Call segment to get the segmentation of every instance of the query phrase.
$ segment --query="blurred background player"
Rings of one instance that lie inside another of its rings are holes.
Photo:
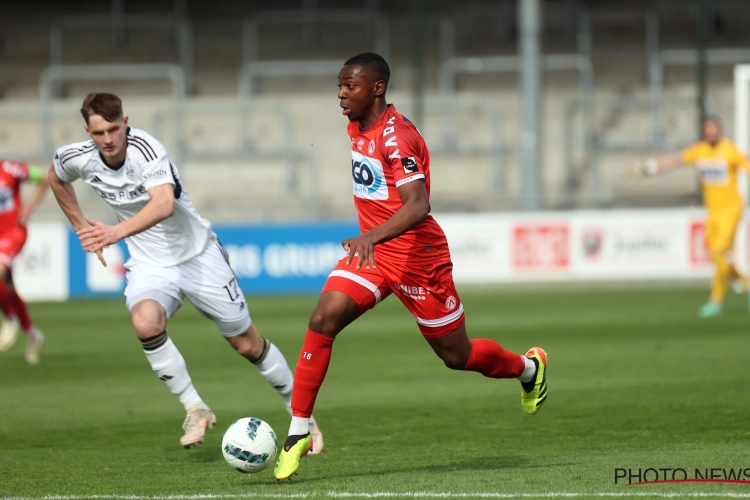
[[[49,185],[49,181],[41,168],[19,162],[0,160],[0,309],[5,317],[0,330],[0,352],[6,351],[12,347],[16,341],[19,328],[23,330],[26,337],[25,359],[27,363],[34,365],[39,363],[39,354],[44,342],[44,335],[33,323],[28,313],[26,305],[15,289],[12,272],[13,260],[21,251],[27,239],[27,221],[41,201]],[[20,191],[22,182],[30,182],[38,185],[29,202],[23,206]]]
[[[636,164],[634,171],[637,175],[646,176],[664,172],[682,165],[693,165],[699,169],[705,206],[708,213],[705,229],[705,238],[706,246],[716,267],[709,301],[700,307],[698,314],[702,319],[720,314],[727,289],[728,280],[733,277],[742,284],[742,288],[746,290],[748,285],[748,279],[739,273],[732,261],[732,252],[736,231],[743,213],[743,200],[738,189],[737,176],[739,167],[750,172],[750,165],[743,154],[732,141],[722,135],[722,124],[718,117],[709,117],[704,120],[702,130],[702,140],[688,147],[681,152],[650,159]]]
[[[187,297],[196,308],[214,321],[231,346],[257,367],[261,375],[279,394],[290,412],[293,377],[284,357],[277,347],[259,335],[249,315],[245,300],[224,248],[212,230],[210,222],[200,217],[183,187],[178,173],[163,145],[146,132],[128,127],[128,117],[123,116],[121,98],[109,93],[91,93],[84,99],[81,111],[90,140],[61,147],[57,150],[49,175],[53,193],[77,234],[85,251],[95,253],[104,266],[103,249],[125,238],[131,258],[126,264],[127,285],[125,295],[135,332],[155,373],[179,399],[188,414],[182,428],[186,431],[180,442],[186,448],[203,441],[206,428],[211,428],[216,422],[216,417],[194,388],[183,357],[166,333],[166,322],[182,305],[183,298]],[[86,218],[79,206],[71,183],[80,177],[113,209],[120,223],[111,226]],[[322,443],[322,435],[312,419],[309,430]]]
[[[275,470],[277,480],[287,479],[297,472],[300,458],[315,447],[308,428],[315,401],[329,366],[334,339],[346,326],[391,294],[395,294],[413,315],[424,337],[446,366],[452,369],[478,372],[489,378],[515,378],[521,381],[522,407],[527,414],[535,414],[547,397],[546,372],[546,353],[540,348],[531,348],[525,356],[509,352],[491,339],[469,339],[466,331],[464,309],[454,285],[448,243],[440,225],[429,215],[430,159],[426,144],[414,125],[385,101],[390,70],[385,60],[376,53],[365,53],[348,59],[339,73],[339,97],[342,114],[349,119],[348,134],[351,138],[353,192],[362,234],[342,241],[347,254],[331,273],[311,317],[297,366],[292,401],[292,422]]]

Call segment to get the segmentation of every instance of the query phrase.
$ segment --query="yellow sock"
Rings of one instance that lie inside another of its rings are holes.
[[[727,291],[727,283],[729,278],[733,273],[738,274],[732,263],[728,260],[724,254],[720,253],[716,253],[711,255],[716,267],[715,274],[712,283],[710,300],[715,303],[722,303]]]

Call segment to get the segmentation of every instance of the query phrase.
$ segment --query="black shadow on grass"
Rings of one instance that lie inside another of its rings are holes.
[[[180,447],[174,447],[164,448],[164,452],[169,461],[188,463],[207,463],[224,461],[221,451],[216,447],[203,444],[199,444],[188,449]]]

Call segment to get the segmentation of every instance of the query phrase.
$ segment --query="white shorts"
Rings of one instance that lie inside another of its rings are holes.
[[[168,320],[180,308],[185,297],[203,314],[214,321],[223,335],[227,338],[241,334],[250,327],[251,321],[245,300],[234,273],[229,264],[226,251],[213,233],[210,240],[202,253],[183,263],[168,267],[161,267],[138,261],[129,260],[125,265],[127,286],[125,290],[126,304],[129,310],[138,302],[148,299],[155,300],[165,308]]]

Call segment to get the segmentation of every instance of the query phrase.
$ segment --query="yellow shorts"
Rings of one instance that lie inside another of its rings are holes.
[[[736,207],[726,208],[720,211],[709,211],[709,215],[706,224],[705,235],[707,248],[712,253],[725,253],[733,248],[736,230],[742,215],[742,206]]]

